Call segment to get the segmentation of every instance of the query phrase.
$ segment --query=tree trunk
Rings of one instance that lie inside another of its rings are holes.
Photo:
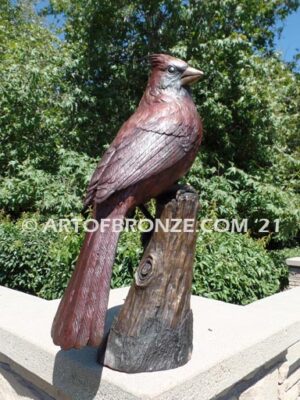
[[[175,192],[160,197],[157,201],[157,208],[156,223],[159,217],[162,224],[159,228],[154,230],[135,275],[135,280],[128,294],[124,304],[118,316],[113,323],[108,339],[104,360],[104,364],[110,368],[129,373],[164,370],[178,367],[184,364],[190,359],[192,351],[193,325],[193,318],[190,306],[193,265],[197,232],[195,228],[198,208],[198,197],[192,188],[185,187]],[[177,231],[166,232],[162,227],[167,227],[168,225]],[[176,228],[174,219],[181,220],[180,225]]]

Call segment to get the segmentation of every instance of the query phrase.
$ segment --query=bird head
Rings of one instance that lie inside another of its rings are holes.
[[[181,87],[188,86],[196,82],[200,79],[203,74],[203,72],[194,68],[189,66],[186,62],[180,59],[164,54],[154,54],[150,56],[150,60],[152,71],[150,78],[150,82],[157,88],[162,89],[176,89],[180,91]]]

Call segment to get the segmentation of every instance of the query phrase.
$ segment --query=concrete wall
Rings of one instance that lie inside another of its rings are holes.
[[[300,400],[300,341],[299,341],[288,348],[286,352],[271,362],[258,369],[252,374],[239,382],[235,385],[223,396],[218,396],[217,400],[282,400]]]
[[[0,287],[0,400],[43,400],[59,399],[84,400],[100,399],[111,400],[146,399],[177,400],[300,400],[300,288],[292,289],[243,307],[193,296],[192,303],[194,318],[194,349],[191,361],[184,366],[174,370],[130,375],[107,369],[97,364],[96,357],[97,349],[87,348],[81,350],[61,351],[52,344],[50,333],[51,323],[58,304],[58,301],[47,301],[6,288]],[[108,329],[114,316],[126,297],[127,289],[118,289],[111,292],[107,325]]]
[[[286,263],[289,269],[289,287],[291,288],[300,286],[300,257],[294,257],[286,259]]]

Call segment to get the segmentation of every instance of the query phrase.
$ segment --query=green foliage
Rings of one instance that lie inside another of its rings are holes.
[[[140,235],[136,232],[122,232],[118,245],[118,248],[112,275],[111,287],[114,288],[122,287],[131,285],[133,280],[134,272],[138,265],[142,254],[142,249],[140,239]]]
[[[109,141],[123,122],[134,109],[144,89],[148,67],[147,55],[152,52],[168,52],[184,58],[205,71],[205,77],[192,91],[204,123],[204,140],[200,157],[202,180],[194,167],[187,181],[195,182],[200,191],[203,213],[215,206],[217,216],[228,218],[236,217],[249,218],[249,227],[255,237],[260,236],[256,220],[267,219],[271,220],[269,230],[271,247],[290,245],[297,237],[299,230],[299,214],[295,205],[300,202],[299,191],[299,140],[300,87],[298,75],[282,62],[274,50],[275,22],[283,19],[300,5],[297,1],[283,2],[257,0],[251,3],[238,0],[189,2],[157,0],[153,2],[138,0],[128,3],[93,0],[87,5],[79,1],[75,2],[52,0],[52,12],[65,13],[67,20],[65,31],[68,42],[75,44],[76,54],[82,60],[76,67],[76,76],[83,93],[95,100],[93,109],[89,104],[82,104],[78,111],[89,116],[84,128],[91,145],[86,142],[86,151],[95,156],[95,143],[101,145],[104,137]],[[280,232],[275,234],[275,219],[280,219]]]
[[[286,268],[286,263],[285,261],[286,259],[291,257],[295,257],[299,256],[300,252],[300,246],[296,246],[298,247],[291,248],[287,248],[279,250],[274,250],[269,252],[269,254],[273,260],[273,261],[278,267],[282,267]]]
[[[103,0],[80,1],[52,0],[43,14],[64,15],[63,39],[36,14],[32,0],[15,1],[1,1],[0,7],[0,208],[4,211],[0,228],[0,283],[48,298],[54,298],[61,295],[69,277],[79,250],[83,234],[43,232],[43,223],[49,218],[73,216],[80,212],[86,187],[96,162],[123,122],[134,110],[144,90],[149,67],[147,57],[150,52],[166,52],[185,59],[205,72],[204,78],[192,91],[203,120],[204,138],[201,152],[186,180],[199,191],[201,207],[199,218],[249,219],[248,235],[215,232],[200,237],[197,246],[194,293],[243,304],[275,292],[286,283],[286,270],[282,262],[287,250],[272,250],[295,246],[299,239],[300,169],[299,154],[300,104],[300,76],[274,52],[275,24],[300,6],[298,0],[283,2],[279,0],[206,0],[202,1],[136,0],[130,2]],[[137,234],[125,232],[121,237],[111,286],[119,287],[129,283],[142,251]],[[25,232],[21,229],[24,218],[34,215],[39,227],[36,232]],[[271,220],[266,232],[258,232],[261,225],[255,222],[263,218]],[[277,218],[279,222],[279,232],[275,232]]]
[[[53,219],[56,229],[51,225],[46,225],[39,214],[24,214],[15,223],[2,215],[0,217],[0,284],[48,299],[53,299],[61,297],[73,271],[83,238],[83,232],[76,233],[72,228],[59,232],[57,219]],[[138,234],[133,232],[124,232],[121,236],[112,276],[111,287],[115,288],[130,285],[133,278],[133,271],[137,267],[142,251]],[[25,224],[29,221],[33,221],[30,226]]]
[[[252,175],[234,167],[224,169],[222,165],[218,167],[224,172],[222,174],[214,167],[208,169],[204,167],[205,159],[203,163],[199,158],[194,164],[190,172],[185,181],[197,189],[201,206],[200,217],[205,218],[212,215],[215,218],[224,218],[230,221],[236,219],[240,221],[244,219],[248,220],[247,226],[253,237],[258,237],[267,236],[272,246],[286,244],[293,244],[297,241],[297,237],[299,230],[300,212],[299,205],[299,195],[288,185],[281,187],[268,179],[262,170],[260,174]],[[269,221],[264,230],[265,220]]]
[[[35,294],[48,299],[52,299],[61,296],[66,285],[69,279],[76,260],[81,239],[80,235],[68,234],[65,232],[60,234],[52,230],[44,231],[41,223],[39,215],[28,215],[24,214],[15,224],[3,217],[0,224],[0,284],[15,289],[21,290],[28,293]],[[30,231],[23,228],[23,221],[33,218],[36,222],[37,229]]]
[[[266,252],[262,243],[255,241],[246,235],[227,233],[212,232],[200,235],[197,242],[197,251],[196,262],[194,272],[193,293],[199,295],[236,304],[247,304],[275,293],[281,289],[286,283],[286,269],[282,266],[275,266],[273,260]]]
[[[93,0],[88,5],[79,1],[53,0],[51,4],[54,12],[62,12],[67,16],[66,31],[67,40],[75,46],[74,50],[81,61],[76,67],[76,77],[83,93],[96,100],[93,108],[88,104],[79,106],[79,112],[90,114],[84,128],[90,142],[90,151],[94,156],[95,143],[101,144],[102,133],[110,139],[135,107],[144,89],[148,67],[147,55],[152,52],[169,52],[188,60],[205,71],[205,78],[194,90],[194,96],[204,120],[205,132],[205,147],[211,152],[217,153],[223,163],[234,162],[237,166],[248,170],[254,166],[270,166],[273,159],[273,147],[280,140],[285,141],[286,131],[295,131],[298,91],[294,75],[276,56],[272,50],[274,39],[274,25],[277,20],[283,19],[299,5],[297,0],[288,2],[256,0],[252,2],[232,0],[226,1],[213,0],[197,2],[136,0],[130,3]]]
[[[36,166],[52,173],[56,171],[59,165],[58,153],[61,147],[68,149],[77,149],[82,145],[78,129],[79,120],[84,124],[84,119],[78,115],[79,104],[89,103],[93,101],[84,94],[74,78],[79,59],[74,56],[72,47],[69,43],[60,41],[55,34],[45,28],[33,9],[33,1],[18,1],[14,7],[11,2],[3,11],[3,4],[0,19],[0,107],[1,111],[0,132],[1,149],[0,154],[0,165],[1,171],[10,170],[12,162],[17,162],[21,163],[27,160],[34,161]]]
[[[45,229],[45,225],[38,214],[25,214],[14,223],[3,216],[0,225],[0,284],[48,299],[58,298],[62,295],[74,267],[82,241],[83,234],[72,231],[60,233],[52,229]],[[214,233],[199,235],[194,275],[193,293],[233,303],[244,304],[274,293],[284,286],[286,282],[286,270],[283,264],[277,261],[276,265],[260,243],[245,235],[230,233]],[[139,262],[142,252],[139,235],[135,232],[123,232],[120,239],[117,255],[113,271],[111,287],[115,288],[130,285],[133,279],[133,273]],[[24,229],[24,223],[29,219],[35,221],[37,229],[32,231]]]
[[[38,211],[46,217],[52,214],[63,217],[73,213],[80,212],[82,208],[82,200],[92,172],[95,167],[95,162],[87,156],[73,151],[67,151],[61,148],[57,152],[57,161],[59,165],[58,169],[55,175],[38,168],[35,162],[28,161],[21,163],[11,161],[10,166],[13,171],[3,179],[0,185],[0,207],[12,215],[17,216],[22,212],[33,212]]]

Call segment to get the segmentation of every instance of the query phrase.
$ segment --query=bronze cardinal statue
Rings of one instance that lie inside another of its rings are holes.
[[[137,206],[145,203],[168,189],[189,170],[197,154],[202,135],[202,124],[187,86],[198,80],[203,73],[191,67],[185,61],[163,54],[150,55],[152,71],[145,91],[136,111],[122,126],[114,140],[100,161],[91,179],[85,200],[85,207],[93,206],[93,216],[97,221],[118,219],[122,219]],[[106,228],[87,233],[77,261],[76,268],[58,308],[52,327],[52,336],[54,343],[64,349],[79,348],[88,344],[94,346],[99,345],[103,339],[105,318],[107,309],[111,276],[119,234],[118,230],[106,222]]]

